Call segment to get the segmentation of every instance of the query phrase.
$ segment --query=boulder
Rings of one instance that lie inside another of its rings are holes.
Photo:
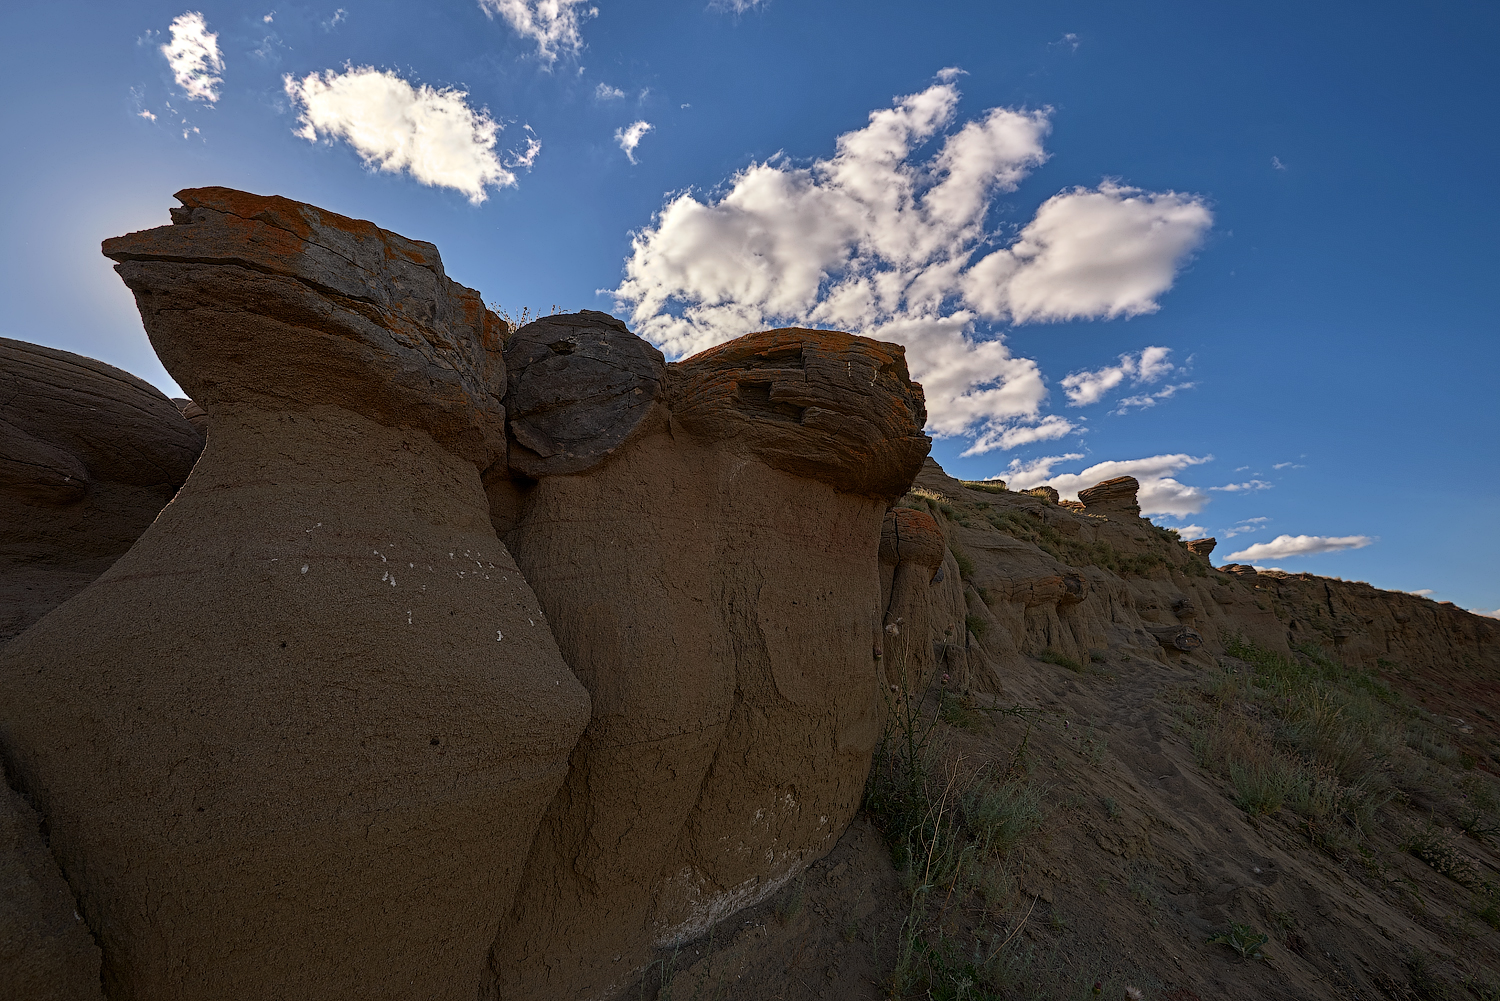
[[[877,659],[882,614],[878,556],[884,512],[909,486],[929,447],[921,389],[909,381],[901,347],[841,333],[791,329],[752,334],[673,365],[602,313],[545,318],[516,332],[506,350],[512,373],[514,478],[488,482],[495,520],[553,624],[563,653],[592,695],[594,713],[535,843],[515,907],[499,930],[482,998],[603,997],[621,988],[650,960],[652,947],[690,940],[727,915],[763,900],[832,846],[857,809],[880,724]],[[598,392],[572,390],[576,378]]]
[[[1132,517],[1140,517],[1140,510],[1137,498],[1139,483],[1135,477],[1122,476],[1103,481],[1093,486],[1079,491],[1079,498],[1088,513]]]
[[[0,998],[30,1001],[101,1001],[99,950],[77,912],[73,895],[45,844],[39,815],[5,783],[0,773]]]
[[[203,446],[203,438],[163,394],[141,380],[107,364],[67,352],[0,337],[0,380],[5,390],[0,409],[0,623],[0,646],[91,583],[131,547],[186,479]]]
[[[1021,492],[1027,495],[1040,498],[1048,503],[1055,504],[1059,503],[1060,496],[1058,491],[1053,487],[1046,485],[1041,485]]]
[[[449,280],[435,247],[287,199],[212,188],[180,191],[172,225],[106,241],[164,365],[210,417],[209,443],[184,487],[132,549],[88,588],[10,644],[0,657],[0,738],[15,781],[45,817],[53,851],[102,950],[104,991],[110,998],[471,998],[541,817],[566,774],[568,756],[588,717],[588,697],[561,657],[544,613],[492,528],[480,473],[504,457],[502,324],[472,291]]]

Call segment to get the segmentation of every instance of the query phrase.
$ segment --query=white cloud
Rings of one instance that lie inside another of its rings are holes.
[[[1423,589],[1419,589],[1406,592],[1406,593],[1418,596],[1426,597],[1432,595],[1435,589],[1425,588]]]
[[[1262,530],[1269,521],[1268,517],[1263,516],[1243,520],[1224,532],[1224,537],[1228,539],[1239,535]]]
[[[526,125],[522,127],[527,134],[525,138],[526,150],[523,154],[512,150],[506,161],[506,166],[528,169],[532,167],[540,153],[542,145],[530,125]]]
[[[140,117],[154,123],[157,119],[157,116],[149,110],[143,110],[137,113],[137,117]]]
[[[1057,415],[1048,415],[1034,424],[1025,422],[1005,423],[993,422],[987,426],[976,436],[972,445],[961,454],[965,457],[985,453],[997,449],[1008,450],[1022,445],[1064,437],[1078,430],[1077,425]]]
[[[1179,483],[1172,475],[1185,468],[1211,461],[1213,456],[1196,457],[1185,454],[1159,455],[1140,459],[1109,461],[1094,464],[1078,473],[1053,474],[1052,466],[1083,457],[1075,453],[1069,455],[1044,457],[1026,462],[1014,459],[1003,477],[1012,489],[1022,490],[1041,485],[1053,486],[1064,499],[1077,500],[1079,490],[1119,476],[1135,476],[1140,484],[1138,499],[1143,515],[1161,514],[1179,518],[1199,513],[1211,498],[1200,488]]]
[[[198,12],[186,12],[173,20],[169,27],[172,41],[159,47],[173,72],[175,81],[189,99],[214,104],[219,98],[219,90],[222,80],[217,74],[223,72],[225,64],[219,50],[217,34],[209,32],[203,15]]]
[[[1258,479],[1253,479],[1248,481],[1239,483],[1232,483],[1221,486],[1210,487],[1211,490],[1225,492],[1249,492],[1273,488],[1274,484]]]
[[[1154,393],[1138,395],[1122,398],[1113,413],[1122,415],[1132,408],[1147,408],[1155,406],[1159,402],[1171,398],[1181,391],[1194,388],[1197,383],[1190,382],[1169,385]]]
[[[599,82],[595,89],[595,97],[600,100],[609,100],[620,99],[625,96],[624,91],[618,88],[613,87],[603,82]]]
[[[549,64],[554,63],[560,54],[577,54],[582,48],[581,22],[598,14],[597,7],[585,6],[586,0],[479,0],[480,8],[489,16],[500,15],[517,34],[536,43],[538,56]]]
[[[1471,609],[1470,611],[1480,616],[1500,619],[1500,609],[1496,609],[1492,611],[1487,611],[1479,609]]]
[[[262,19],[263,23],[269,24],[273,22],[275,11],[265,14]]]
[[[763,6],[769,0],[714,0],[709,4],[710,8],[737,14],[741,14],[747,11]]]
[[[285,92],[300,109],[300,129],[294,133],[310,141],[343,139],[359,153],[368,166],[395,173],[405,170],[424,185],[452,188],[466,194],[474,205],[486,200],[488,187],[515,186],[515,175],[501,164],[494,150],[501,126],[484,110],[475,110],[466,103],[467,92],[451,88],[437,90],[425,84],[415,87],[392,72],[366,66],[310,74],[299,81],[290,75],[284,77]]]
[[[1176,367],[1166,359],[1171,349],[1158,346],[1146,347],[1139,355],[1121,354],[1119,364],[1092,371],[1075,372],[1061,380],[1071,407],[1080,407],[1096,403],[1128,377],[1138,384],[1155,382]]]
[[[1276,155],[1271,158],[1273,169],[1280,170],[1287,170],[1286,166]]]
[[[344,21],[347,20],[347,11],[342,8],[338,8],[330,18],[320,23],[325,31],[331,31]]]
[[[935,75],[936,79],[944,83],[951,83],[962,76],[968,75],[968,72],[956,66],[951,66],[940,69]]]
[[[1072,51],[1076,51],[1080,45],[1079,36],[1075,33],[1066,33],[1057,41],[1048,44],[1051,46],[1058,46],[1067,47]]]
[[[1273,464],[1272,468],[1279,471],[1280,470],[1288,468],[1306,468],[1301,464],[1295,463],[1289,461]]]
[[[1180,537],[1184,540],[1190,541],[1209,537],[1206,529],[1201,526],[1193,524],[1180,526],[1175,529]]]
[[[1238,552],[1230,554],[1225,558],[1231,560],[1241,559],[1249,561],[1315,555],[1323,553],[1362,548],[1376,541],[1371,537],[1359,535],[1342,537],[1280,535],[1268,543],[1258,543]]]
[[[1047,156],[1041,143],[1050,128],[1049,112],[995,108],[959,126],[954,72],[948,80],[871,113],[867,126],[838,136],[834,156],[800,167],[780,155],[742,169],[713,197],[684,192],[671,197],[646,228],[635,233],[625,278],[613,292],[618,305],[630,307],[636,330],[674,356],[693,353],[751,331],[789,324],[835,327],[905,344],[912,374],[926,389],[932,434],[978,436],[989,447],[1052,436],[1065,422],[1044,423],[1039,410],[1048,392],[1034,361],[1013,356],[1003,339],[976,332],[980,319],[1039,320],[1150,313],[1184,255],[1197,244],[1211,217],[1200,199],[1173,193],[1145,194],[1107,182],[1096,190],[1074,189],[1050,199],[1012,245],[974,261],[976,255],[999,238],[984,225],[997,193],[1012,191]],[[936,152],[914,163],[916,150],[936,140]]]
[[[639,120],[629,125],[616,130],[614,136],[616,142],[625,153],[631,164],[637,163],[634,152],[643,137],[649,132],[654,130],[654,126],[643,120]]]

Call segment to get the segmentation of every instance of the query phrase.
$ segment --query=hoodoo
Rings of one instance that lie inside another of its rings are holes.
[[[82,593],[11,643],[0,657],[0,734],[13,778],[46,818],[52,849],[102,950],[109,998],[472,998],[494,930],[509,905],[539,819],[564,776],[569,753],[588,717],[588,697],[560,656],[545,615],[492,528],[479,473],[504,458],[502,325],[473,292],[447,279],[435,247],[286,199],[211,188],[182,191],[170,225],[105,242],[166,367],[210,417],[210,443],[181,491],[127,554]]]
[[[612,316],[587,313],[546,318],[518,330],[509,343],[514,479],[489,482],[497,522],[557,630],[563,652],[593,696],[594,714],[534,848],[515,908],[496,941],[488,996],[507,998],[604,996],[638,973],[654,946],[688,940],[733,911],[764,899],[832,846],[856,810],[880,721],[874,648],[880,633],[878,553],[884,508],[907,489],[928,450],[921,390],[908,380],[901,348],[844,333],[793,329],[752,334],[671,366]]]

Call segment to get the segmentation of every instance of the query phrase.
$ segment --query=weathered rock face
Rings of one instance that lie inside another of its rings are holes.
[[[46,347],[0,337],[0,382],[5,390],[0,408],[0,646],[88,585],[128,550],[186,479],[203,446],[203,438],[164,395],[141,380],[101,362]]]
[[[1087,512],[1128,518],[1141,516],[1137,498],[1139,487],[1137,479],[1130,476],[1122,476],[1100,482],[1094,486],[1079,491],[1079,498]]]
[[[884,636],[882,642],[885,683],[916,693],[925,689],[942,659],[943,643],[961,639],[952,635],[953,615],[945,615],[943,598],[952,593],[952,587],[942,587],[953,576],[943,564],[951,557],[941,529],[928,513],[898,506],[887,513],[882,526],[880,552]]]
[[[908,380],[901,348],[845,334],[791,329],[751,335],[673,365],[602,313],[548,318],[517,331],[506,350],[521,427],[513,420],[515,466],[536,478],[489,483],[497,524],[553,623],[563,653],[593,696],[594,714],[532,851],[517,904],[496,939],[486,996],[508,998],[604,996],[621,986],[648,959],[650,946],[689,939],[723,916],[763,899],[832,845],[857,808],[879,724],[877,649],[882,613],[877,557],[884,508],[907,488],[928,446],[921,392]]]
[[[1185,545],[1189,552],[1204,559],[1208,560],[1216,546],[1216,538],[1211,537],[1187,541]]]
[[[4,781],[0,773],[0,998],[30,1001],[101,1001],[99,950],[77,912],[74,898],[43,841],[40,817]]]
[[[172,226],[106,241],[165,366],[210,416],[209,444],[184,487],[133,548],[85,591],[12,642],[0,657],[0,739],[13,778],[46,818],[53,851],[103,952],[103,979],[110,998],[472,998],[494,930],[508,906],[540,817],[564,777],[568,755],[588,717],[588,696],[563,662],[538,603],[493,531],[479,473],[504,455],[502,323],[444,273],[435,248],[302,204],[219,189],[182,191]]]

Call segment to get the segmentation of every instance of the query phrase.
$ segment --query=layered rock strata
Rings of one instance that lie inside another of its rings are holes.
[[[857,808],[880,721],[875,653],[881,634],[880,528],[887,505],[906,490],[928,449],[921,391],[908,379],[901,348],[845,334],[795,329],[753,334],[671,366],[610,316],[588,313],[543,319],[519,330],[509,341],[514,479],[489,482],[496,522],[554,625],[562,651],[593,697],[594,714],[531,853],[515,909],[499,931],[484,997],[601,997],[620,987],[649,959],[651,947],[690,939],[735,910],[763,899],[831,847]]]
[[[186,479],[203,446],[203,438],[164,395],[141,380],[104,363],[67,352],[0,337],[0,541],[0,646],[91,583],[132,546]]]
[[[110,998],[472,998],[494,930],[509,905],[539,819],[564,777],[569,753],[588,717],[588,696],[563,661],[538,602],[493,530],[479,473],[504,458],[502,325],[473,292],[447,279],[435,247],[303,204],[212,188],[183,191],[171,225],[105,242],[165,366],[210,417],[209,444],[183,488],[129,552],[83,592],[16,639],[0,654],[0,739],[12,777],[45,817],[56,858],[103,953],[103,982]]]

